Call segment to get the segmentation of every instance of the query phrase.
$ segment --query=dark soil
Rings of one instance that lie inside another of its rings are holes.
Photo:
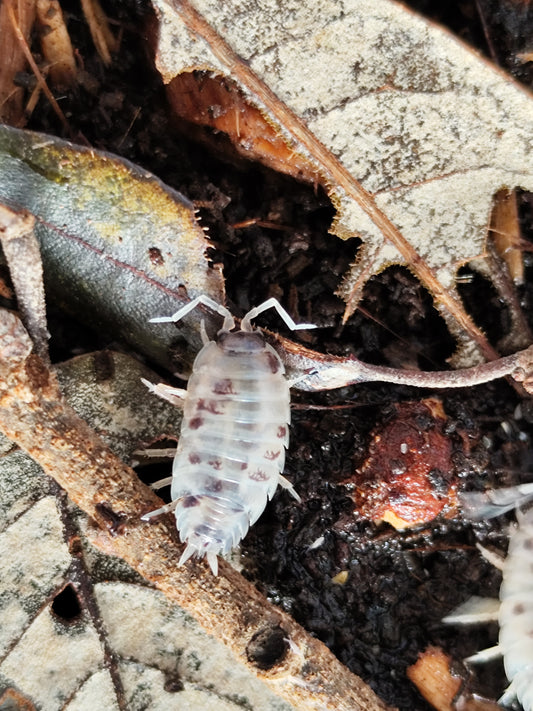
[[[440,520],[407,534],[360,519],[345,484],[365,458],[370,437],[387,418],[389,404],[440,394],[381,384],[369,384],[324,394],[295,393],[290,451],[285,472],[303,498],[300,505],[280,491],[242,544],[247,572],[261,590],[329,646],[348,667],[365,679],[384,700],[404,711],[429,709],[405,676],[406,669],[429,644],[442,646],[458,662],[478,649],[496,644],[496,628],[460,629],[443,626],[440,619],[472,594],[497,596],[500,577],[474,547],[477,542],[505,550],[507,519],[473,524],[457,518]],[[107,10],[124,31],[120,52],[111,67],[105,68],[97,57],[77,3],[62,2],[69,15],[69,30],[85,65],[84,83],[60,102],[77,140],[124,156],[150,170],[201,206],[201,216],[214,245],[212,260],[224,262],[228,302],[237,315],[273,294],[298,309],[301,317],[319,325],[310,345],[324,352],[352,355],[366,361],[401,367],[444,369],[454,346],[427,293],[405,269],[390,269],[367,285],[364,302],[345,328],[340,327],[344,304],[333,294],[356,252],[357,240],[343,242],[327,233],[334,211],[324,193],[226,153],[227,161],[186,137],[170,116],[162,84],[151,63],[144,30],[151,14],[144,2],[109,0]],[[490,483],[499,486],[525,480],[531,465],[532,408],[526,403],[517,415],[518,395],[506,382],[498,382],[466,390],[441,392],[454,449],[454,466],[461,488],[482,488]],[[411,5],[422,12],[432,11],[438,21],[449,23],[453,31],[490,53],[475,2],[436,3],[414,0]],[[462,293],[473,311],[478,310],[488,334],[505,335],[506,310],[487,283],[477,280]],[[82,329],[72,329],[67,340],[60,315],[54,314],[55,358],[106,345]],[[500,663],[477,670],[476,686],[484,695],[498,697],[506,683]],[[56,117],[43,100],[30,118],[29,128],[62,136]],[[528,281],[519,295],[527,312],[533,298],[531,257],[525,253]],[[250,219],[275,222],[284,228],[277,230],[256,226],[236,230],[232,225]],[[497,45],[501,61],[509,59],[511,29]],[[526,236],[531,227],[528,195],[521,197]],[[350,574],[343,585],[331,581],[342,569]],[[277,318],[271,317],[270,328],[280,328]]]

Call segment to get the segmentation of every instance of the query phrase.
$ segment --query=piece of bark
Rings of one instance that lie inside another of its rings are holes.
[[[418,661],[407,669],[407,676],[417,688],[423,697],[438,711],[498,711],[501,707],[494,702],[479,697],[467,691],[462,690],[464,679],[451,671],[451,658],[438,647],[430,647],[419,655]]]

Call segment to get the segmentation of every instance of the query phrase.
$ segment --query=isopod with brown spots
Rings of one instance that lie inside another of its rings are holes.
[[[487,598],[472,598],[444,618],[444,622],[468,624],[497,620],[500,626],[498,646],[477,653],[467,661],[484,662],[495,656],[503,656],[505,671],[510,684],[499,702],[506,705],[517,698],[525,711],[533,711],[533,508],[523,512],[517,510],[518,525],[511,533],[507,555],[503,560],[481,548],[482,553],[495,565],[501,569],[503,578],[500,590],[500,602]],[[491,518],[523,505],[533,500],[533,484],[523,484],[518,486],[464,494],[461,497],[466,516],[473,519]]]
[[[228,309],[203,294],[169,317],[154,318],[152,322],[177,322],[201,303],[225,317],[223,326],[213,341],[209,339],[201,322],[203,346],[195,359],[187,391],[160,384],[145,383],[153,393],[183,407],[183,421],[171,479],[159,482],[160,486],[171,482],[171,503],[144,516],[143,520],[174,509],[180,539],[187,544],[179,562],[183,564],[193,555],[206,558],[214,574],[218,572],[217,555],[228,553],[246,534],[250,525],[256,521],[280,484],[299,500],[298,495],[289,481],[282,476],[289,435],[290,411],[290,387],[281,358],[260,332],[252,327],[251,320],[267,309],[274,308],[291,330],[315,328],[312,324],[297,324],[273,297],[248,312],[237,330],[233,316]]]

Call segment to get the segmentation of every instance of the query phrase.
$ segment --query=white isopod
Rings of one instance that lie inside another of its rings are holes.
[[[282,476],[290,417],[290,386],[284,375],[284,367],[274,348],[266,342],[261,332],[252,328],[251,320],[266,309],[275,308],[291,330],[315,328],[312,324],[297,324],[273,297],[249,311],[241,321],[241,328],[236,330],[233,315],[224,307],[203,294],[169,317],[154,318],[151,322],[177,322],[200,303],[224,316],[223,326],[214,341],[209,341],[202,321],[201,329],[204,346],[196,357],[186,391],[144,381],[151,391],[175,404],[183,402],[183,419],[178,448],[174,457],[172,477],[158,484],[171,483],[171,503],[144,516],[144,520],[167,511],[174,510],[181,540],[187,544],[179,562],[180,566],[193,555],[206,558],[214,574],[218,571],[217,555],[229,552],[246,534],[250,525],[256,521],[280,484],[299,500],[290,482]]]
[[[499,702],[506,705],[517,698],[525,711],[533,711],[533,508],[524,513],[517,510],[518,526],[511,532],[507,557],[501,559],[482,550],[485,556],[501,569],[503,578],[500,590],[500,603],[486,598],[472,598],[445,618],[444,622],[465,624],[495,620],[499,623],[499,641],[497,646],[474,655],[469,661],[482,662],[497,656],[503,656],[505,671],[510,684]],[[494,517],[533,500],[533,484],[524,484],[518,486],[492,490],[485,493],[463,494],[462,499],[467,517],[478,519]]]

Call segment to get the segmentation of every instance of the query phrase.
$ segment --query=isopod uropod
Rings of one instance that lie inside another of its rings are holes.
[[[282,476],[290,417],[290,386],[284,375],[284,367],[274,348],[266,342],[261,332],[252,328],[251,320],[266,309],[275,308],[291,330],[316,327],[309,324],[297,324],[273,297],[249,311],[242,320],[240,329],[235,329],[234,319],[229,310],[203,294],[169,317],[154,318],[151,322],[176,322],[201,303],[224,316],[223,326],[213,341],[209,341],[202,322],[202,339],[204,346],[196,357],[186,391],[161,384],[144,383],[156,394],[175,403],[183,401],[183,419],[178,447],[175,455],[171,480],[171,503],[144,516],[143,520],[166,511],[174,510],[181,540],[187,544],[179,562],[180,566],[193,555],[206,558],[214,574],[218,571],[217,555],[226,553],[244,537],[250,525],[256,521],[280,484],[299,500],[291,483]]]
[[[490,602],[483,598],[473,598],[453,612],[444,621],[465,623],[495,619],[499,624],[499,641],[496,647],[480,652],[472,657],[470,661],[484,661],[499,655],[503,656],[504,668],[510,684],[499,702],[506,705],[517,698],[526,711],[533,711],[533,508],[524,513],[517,510],[518,525],[511,534],[506,558],[500,562],[485,552],[488,558],[502,570],[502,583],[500,589],[500,605],[493,606],[494,614],[490,613]],[[533,499],[533,484],[525,484],[517,486],[498,489],[483,493],[462,494],[467,516],[478,519],[500,515]],[[489,613],[482,613],[483,608]]]

